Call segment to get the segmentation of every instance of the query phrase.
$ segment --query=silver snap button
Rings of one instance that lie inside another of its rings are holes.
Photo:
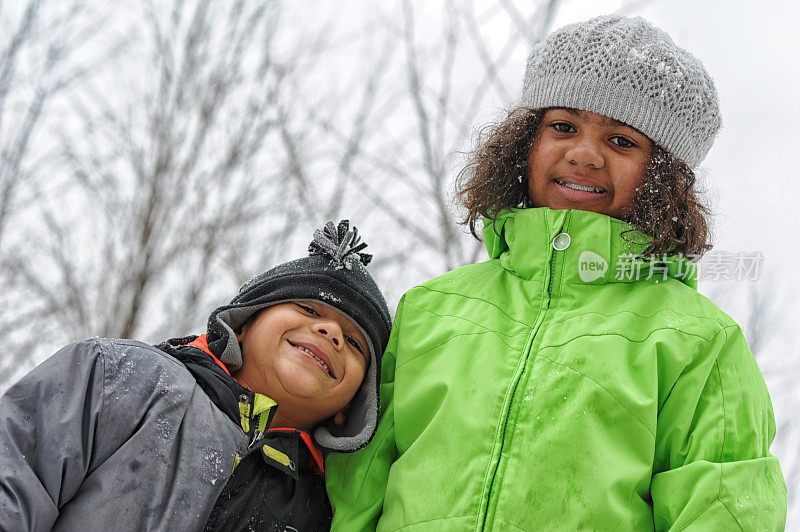
[[[552,242],[552,246],[555,250],[559,251],[563,251],[569,247],[571,242],[571,238],[569,234],[565,233],[560,233],[554,238]]]

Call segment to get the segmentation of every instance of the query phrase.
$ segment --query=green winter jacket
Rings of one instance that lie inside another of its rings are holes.
[[[353,455],[328,456],[326,484],[335,510],[333,530],[561,530],[783,530],[788,496],[778,461],[768,450],[776,432],[770,399],[762,376],[737,324],[697,291],[693,265],[679,259],[651,266],[629,259],[643,247],[629,244],[621,236],[625,223],[596,213],[535,208],[506,213],[484,232],[491,261],[459,268],[407,292],[401,300],[382,367],[382,419],[372,444]]]

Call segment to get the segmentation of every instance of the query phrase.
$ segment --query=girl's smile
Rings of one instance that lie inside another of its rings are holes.
[[[563,197],[569,200],[578,202],[591,201],[595,201],[600,195],[608,193],[607,191],[592,181],[578,176],[566,175],[553,180],[556,185],[556,192]]]
[[[576,209],[596,212],[623,219],[632,205],[636,189],[642,183],[653,145],[649,138],[630,126],[594,112],[559,108],[546,110],[530,152],[528,169],[529,191],[534,206],[558,209]]]

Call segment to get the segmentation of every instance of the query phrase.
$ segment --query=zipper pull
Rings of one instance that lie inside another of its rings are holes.
[[[242,429],[246,434],[250,432],[250,419],[252,408],[248,395],[243,393],[239,397],[239,405],[240,421],[240,425]]]
[[[259,440],[263,438],[263,432],[257,429],[255,430],[254,430],[252,438],[248,446],[248,450],[252,448]]]

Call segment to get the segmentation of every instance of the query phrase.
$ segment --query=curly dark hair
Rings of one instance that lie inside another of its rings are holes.
[[[481,142],[470,155],[467,164],[456,179],[456,194],[468,212],[462,223],[467,224],[473,236],[480,241],[479,232],[475,229],[484,217],[494,221],[504,209],[533,207],[528,184],[528,157],[546,109],[516,108],[501,123],[488,126],[481,133]],[[632,207],[623,218],[635,228],[624,232],[623,237],[638,230],[650,239],[642,256],[662,256],[672,254],[680,254],[697,258],[710,249],[708,218],[711,213],[699,198],[695,188],[696,176],[688,164],[655,143],[643,182],[636,190]]]

